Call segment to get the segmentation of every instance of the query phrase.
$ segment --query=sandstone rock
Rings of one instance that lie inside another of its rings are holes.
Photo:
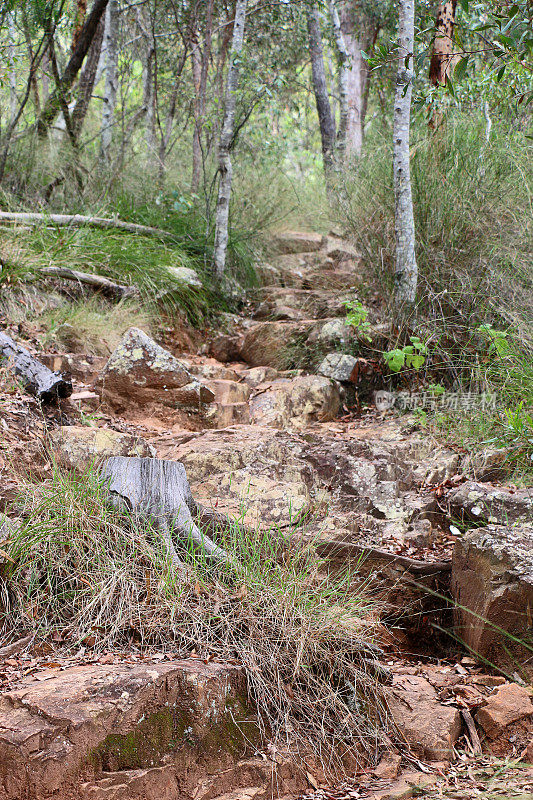
[[[333,262],[338,263],[351,259],[357,260],[361,258],[361,255],[353,245],[340,238],[332,236],[328,236],[326,246],[326,254]]]
[[[246,384],[251,387],[254,388],[259,385],[266,382],[276,380],[279,376],[278,371],[271,367],[265,366],[267,367],[256,367],[245,370],[242,374],[243,379]]]
[[[320,322],[315,325],[310,333],[308,340],[310,344],[328,345],[339,344],[345,344],[354,338],[354,331],[353,326],[348,325],[344,320],[338,318]]]
[[[276,233],[273,237],[273,245],[276,251],[281,254],[291,254],[316,251],[320,249],[322,245],[323,239],[322,235],[315,233],[308,233],[291,231]]]
[[[185,286],[193,288],[203,288],[203,285],[197,273],[194,269],[182,266],[168,266],[167,270],[171,277],[179,283]]]
[[[101,394],[103,401],[118,412],[122,412],[133,406],[144,408],[154,404],[190,414],[199,414],[204,404],[212,402],[215,396],[207,387],[194,378],[178,360],[139,329],[131,328],[123,337],[121,341],[110,357],[97,382],[97,387]]]
[[[466,475],[472,475],[476,481],[489,481],[502,480],[508,476],[510,470],[509,463],[509,451],[505,448],[487,448],[479,452],[471,455],[465,460],[463,470]]]
[[[388,752],[384,754],[376,768],[374,769],[372,774],[379,779],[390,780],[394,779],[397,777],[400,770],[401,761],[401,757],[399,754],[392,752]]]
[[[496,487],[471,481],[467,482],[450,491],[448,498],[450,513],[454,514],[463,520],[487,521],[491,523],[503,525],[521,520],[528,521],[533,520],[533,496],[530,489],[510,489],[506,487]]]
[[[265,286],[253,291],[253,297],[260,301],[262,313],[273,314],[278,306],[290,307],[303,313],[307,319],[331,318],[337,316],[344,316],[346,312],[344,301],[350,298],[347,293],[343,296],[326,290],[302,289],[287,287],[279,287]],[[260,312],[258,308],[256,315]]]
[[[260,322],[249,329],[244,335],[240,347],[240,358],[251,366],[265,366],[282,367],[288,356],[291,348],[297,339],[302,336],[306,337],[310,326],[307,322]]]
[[[292,379],[279,379],[270,383],[262,392],[259,387],[258,394],[251,399],[250,410],[252,423],[271,426],[277,428],[285,428],[293,426],[302,428],[313,421],[326,421],[336,418],[340,408],[340,396],[338,386],[328,378],[317,376],[305,376]]]
[[[510,526],[492,525],[470,531],[457,541],[453,552],[452,594],[456,603],[455,618],[459,636],[474,653],[494,663],[506,664],[510,657],[506,651],[518,658],[530,657],[531,653],[517,641],[506,636],[502,630],[519,640],[523,639],[531,644],[531,610],[533,606],[533,527],[524,525]]]
[[[239,337],[234,335],[220,335],[213,340],[209,346],[209,352],[211,356],[220,362],[226,363],[239,360],[240,356],[240,352]]]
[[[238,668],[228,665],[187,660],[153,664],[83,665],[41,674],[41,680],[25,679],[19,687],[0,696],[0,795],[7,800],[39,800],[52,797],[67,800],[91,797],[90,786],[106,775],[129,770],[150,770],[170,764],[174,766],[181,785],[210,771],[231,766],[257,737],[257,728],[253,721],[242,723],[242,733],[235,725],[233,719],[254,720],[250,710],[242,706],[245,689],[244,677]],[[141,790],[146,781],[139,774],[139,787],[127,798],[146,798]],[[79,789],[80,777],[85,781]],[[157,782],[157,773],[151,776]]]
[[[302,458],[305,443],[295,435],[265,427],[241,425],[232,430],[210,431],[182,442],[161,442],[158,448],[158,456],[182,461],[195,498],[202,505],[211,506],[235,519],[240,518],[248,525],[259,525],[263,528],[289,524],[309,509],[311,501],[310,492],[313,486],[313,470]]]
[[[508,726],[520,720],[533,720],[533,700],[531,690],[514,683],[506,683],[498,688],[487,700],[485,705],[479,709],[475,718],[490,740],[502,734]]]
[[[65,426],[49,432],[50,442],[61,466],[84,471],[94,464],[98,464],[107,457],[120,455],[127,456],[153,457],[155,453],[154,449],[141,438],[109,429],[80,426]]]
[[[333,291],[344,292],[359,287],[362,283],[362,278],[355,270],[355,266],[350,262],[344,262],[342,266],[351,268],[323,269],[311,269],[307,270],[296,284],[305,289],[325,289]]]
[[[460,712],[455,708],[439,703],[436,691],[426,679],[420,676],[407,674],[393,676],[393,686],[387,695],[387,703],[395,725],[416,754],[426,760],[451,760],[453,756],[453,747],[461,733],[462,726]]]
[[[68,353],[64,354],[45,354],[39,357],[40,361],[54,371],[68,375],[87,384],[91,383],[97,378],[99,373],[105,366],[107,362],[107,358],[103,356],[80,355],[75,353]]]
[[[326,356],[317,369],[317,373],[341,382],[347,382],[351,381],[353,376],[357,374],[357,366],[358,360],[351,355],[333,352],[326,355]]]

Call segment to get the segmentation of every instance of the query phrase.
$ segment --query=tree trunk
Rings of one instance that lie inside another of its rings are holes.
[[[379,30],[379,22],[377,18],[364,18],[353,2],[343,1],[340,12],[340,18],[341,30],[348,57],[347,75],[346,79],[348,100],[346,140],[346,156],[360,157],[363,142],[366,107],[367,88],[369,80],[369,72],[368,67],[362,55],[363,51],[368,52]]]
[[[109,166],[111,144],[113,139],[113,128],[118,86],[118,45],[119,13],[118,0],[110,0],[106,10],[104,39],[105,59],[105,80],[100,137],[100,162],[105,167]]]
[[[7,361],[7,365],[24,383],[26,390],[37,397],[44,404],[60,398],[68,398],[72,393],[72,384],[63,378],[61,374],[50,370],[30,354],[28,350],[17,343],[6,334],[2,332],[0,336],[0,353]]]
[[[98,26],[90,48],[88,54],[84,68],[81,74],[78,87],[76,104],[71,114],[72,125],[76,138],[79,138],[92,96],[100,57],[104,33],[104,19],[102,16]]]
[[[9,77],[9,115],[8,124],[15,118],[17,110],[17,78],[15,52],[16,48],[16,33],[14,13],[11,13],[8,18],[8,38],[9,42],[8,47]]]
[[[453,34],[455,23],[455,15],[457,0],[446,0],[438,5],[436,19],[436,31],[430,65],[429,74],[429,79],[433,85],[445,85],[448,76],[450,76],[452,71],[453,47]]]
[[[94,37],[101,18],[107,6],[108,0],[94,0],[91,11],[82,28],[78,38],[76,46],[69,60],[61,77],[59,86],[51,93],[46,102],[37,123],[37,128],[40,135],[44,136],[61,107],[61,103],[73,85]]]
[[[350,59],[342,31],[339,14],[334,0],[329,0],[329,7],[333,30],[338,53],[338,81],[339,103],[339,126],[337,136],[337,148],[341,159],[343,159],[346,149],[346,145],[348,122],[348,88],[349,66]]]
[[[215,274],[221,281],[225,275],[227,247],[228,243],[229,210],[232,182],[231,148],[232,149],[236,111],[236,104],[239,73],[239,61],[243,45],[247,6],[247,0],[237,0],[236,3],[232,42],[225,96],[225,107],[222,128],[219,141],[218,156],[219,186],[215,218],[215,232],[213,266]]]
[[[73,54],[78,43],[86,17],[87,5],[87,0],[76,0],[76,8],[73,31],[71,50]]]
[[[416,297],[418,273],[415,251],[415,231],[410,174],[410,118],[414,57],[414,8],[415,0],[400,0],[399,11],[398,61],[394,110],[393,135],[393,168],[394,176],[396,245],[395,258],[395,297],[399,305],[414,303]]]
[[[324,170],[327,176],[331,173],[334,167],[335,133],[335,121],[332,114],[328,93],[324,64],[322,39],[318,9],[316,5],[306,7],[308,37],[312,70],[312,79],[321,135],[322,151]]]
[[[143,38],[145,47],[142,78],[143,94],[142,108],[145,121],[145,138],[148,162],[153,161],[156,154],[155,111],[155,92],[154,77],[155,43],[149,20],[144,17],[142,9],[137,9],[137,22]]]

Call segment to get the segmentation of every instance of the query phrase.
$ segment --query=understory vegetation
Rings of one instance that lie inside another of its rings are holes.
[[[329,579],[312,547],[293,547],[280,530],[249,530],[236,522],[218,535],[217,542],[234,558],[233,564],[217,568],[191,546],[182,556],[187,564],[186,578],[177,575],[162,539],[147,521],[118,512],[108,505],[105,488],[93,469],[78,477],[56,469],[52,478],[44,484],[24,486],[11,511],[21,515],[21,523],[4,546],[11,565],[1,580],[2,612],[0,622],[2,631],[32,631],[62,648],[87,647],[98,651],[129,646],[175,652],[181,657],[234,659],[244,667],[252,696],[263,715],[264,730],[272,730],[279,745],[298,746],[305,754],[310,748],[322,759],[369,754],[379,745],[384,719],[376,673],[375,645],[378,629],[378,606],[362,585],[354,593],[349,573],[338,579]]]

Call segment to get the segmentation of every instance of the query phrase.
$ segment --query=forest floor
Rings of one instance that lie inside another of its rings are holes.
[[[74,335],[74,352],[41,351],[36,330],[29,322],[9,331],[52,368],[72,375],[75,393],[59,407],[40,408],[4,370],[2,374],[1,426],[2,507],[7,510],[23,483],[23,474],[31,472],[33,480],[48,480],[53,470],[50,452],[63,468],[78,469],[102,455],[142,452],[184,463],[195,501],[251,526],[297,532],[317,542],[334,573],[352,565],[354,587],[372,582],[374,594],[385,607],[382,646],[401,710],[391,713],[405,746],[393,748],[343,786],[321,786],[321,780],[308,773],[303,784],[286,782],[278,793],[286,797],[396,799],[418,796],[429,798],[503,798],[523,800],[533,795],[533,708],[497,709],[494,729],[477,713],[512,686],[530,692],[520,674],[504,675],[475,659],[453,639],[450,576],[453,550],[460,534],[454,523],[465,508],[460,490],[472,480],[465,451],[451,449],[429,436],[416,416],[377,410],[372,401],[373,390],[380,387],[380,369],[374,356],[387,325],[377,317],[372,320],[355,360],[316,368],[316,354],[334,353],[339,342],[354,335],[344,321],[343,299],[352,296],[363,281],[356,252],[338,237],[302,234],[279,236],[278,253],[260,270],[266,286],[250,291],[243,315],[224,315],[225,330],[206,333],[168,326],[157,338],[215,398],[205,409],[175,411],[160,388],[126,396],[115,387],[98,383],[108,358],[88,354]],[[88,645],[69,652],[60,636],[47,642],[24,641],[0,660],[0,749],[6,738],[5,698],[38,692],[35,686],[58,685],[68,669],[172,664],[180,654],[158,648],[140,650],[133,636],[130,645],[97,653]],[[224,785],[191,789],[191,797],[260,800],[266,789],[236,770]],[[140,770],[130,769],[126,781],[77,788],[83,798],[155,798],[141,781]],[[500,489],[529,507],[527,493],[480,476],[486,491]]]

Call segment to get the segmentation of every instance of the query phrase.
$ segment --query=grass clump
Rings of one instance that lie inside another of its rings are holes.
[[[52,479],[38,487],[27,486],[17,505],[22,524],[3,546],[11,561],[3,580],[9,600],[2,613],[3,629],[35,632],[38,636],[64,642],[64,646],[78,647],[82,643],[97,650],[130,643],[140,648],[154,646],[190,655],[236,659],[246,672],[251,697],[257,705],[265,730],[271,730],[279,743],[301,746],[304,752],[311,748],[323,758],[340,746],[358,756],[372,753],[378,744],[379,691],[375,675],[366,667],[376,628],[376,611],[369,598],[349,591],[349,581],[320,577],[320,562],[312,549],[292,546],[276,532],[250,532],[235,523],[217,537],[217,543],[235,557],[235,564],[215,569],[197,551],[180,554],[188,564],[188,577],[178,579],[161,539],[148,523],[120,514],[106,503],[106,490],[92,471],[80,477],[56,471]]]

